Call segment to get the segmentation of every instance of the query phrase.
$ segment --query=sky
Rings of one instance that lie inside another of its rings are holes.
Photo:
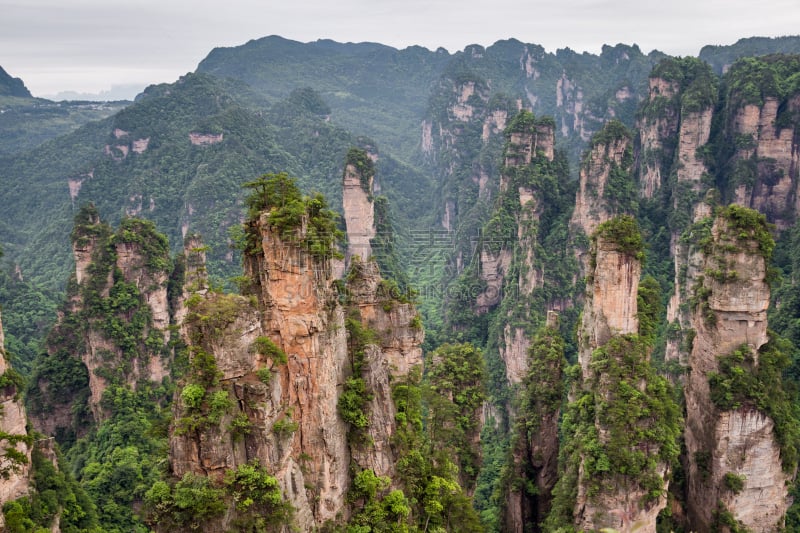
[[[551,52],[561,48],[598,53],[603,44],[638,44],[645,53],[655,49],[674,55],[696,55],[705,44],[731,44],[743,37],[800,35],[800,2],[796,0],[423,0],[153,0],[0,0],[0,65],[13,77],[20,77],[35,96],[45,96],[63,92],[123,94],[130,98],[151,83],[172,82],[191,70],[215,47],[236,46],[272,34],[303,42],[328,39],[344,42],[375,41],[398,48],[419,44],[433,50],[441,46],[454,53],[470,44],[489,45],[501,39],[515,38],[523,42],[539,44]]]

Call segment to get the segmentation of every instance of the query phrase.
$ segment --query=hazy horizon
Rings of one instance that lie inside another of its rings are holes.
[[[697,55],[703,45],[726,45],[753,36],[775,37],[800,33],[800,8],[794,0],[763,0],[755,17],[753,3],[742,0],[677,0],[672,3],[630,0],[566,0],[559,2],[500,0],[490,7],[474,0],[463,0],[456,5],[442,0],[342,0],[334,4],[317,0],[302,0],[286,3],[233,0],[221,4],[207,0],[141,1],[127,4],[110,3],[103,0],[84,0],[66,3],[60,0],[0,0],[0,65],[12,76],[21,78],[36,97],[64,92],[95,94],[125,86],[135,94],[149,84],[175,81],[181,75],[195,70],[199,62],[214,48],[235,46],[273,34],[305,43],[327,38],[340,42],[377,42],[400,49],[417,44],[432,50],[442,47],[453,53],[471,44],[490,45],[499,40],[512,38],[542,46],[549,52],[568,47],[579,52],[599,53],[603,44],[637,44],[645,54],[655,49],[673,55]]]

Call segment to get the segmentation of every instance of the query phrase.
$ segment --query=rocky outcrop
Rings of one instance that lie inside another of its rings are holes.
[[[348,240],[346,260],[356,255],[365,260],[369,259],[372,255],[371,241],[375,238],[375,219],[372,192],[373,188],[374,168],[372,161],[364,150],[354,149],[349,152],[343,178],[343,208]]]
[[[512,255],[511,251],[505,248],[494,250],[492,247],[486,246],[480,250],[480,278],[485,285],[484,289],[476,296],[475,303],[475,309],[476,313],[481,314],[485,313],[499,304],[502,297],[502,288],[505,280],[505,276],[511,263]]]
[[[541,215],[547,207],[542,199],[546,193],[541,190],[542,184],[528,179],[527,172],[533,167],[544,173],[554,158],[554,122],[548,117],[536,118],[531,112],[521,111],[514,118],[507,128],[503,172],[500,178],[500,197],[515,197],[518,204],[513,210],[516,228],[515,235],[505,235],[499,231],[500,238],[495,241],[487,239],[480,250],[479,275],[484,285],[483,291],[477,295],[475,309],[478,314],[485,313],[498,305],[504,297],[503,291],[510,288],[521,306],[526,306],[534,291],[542,286],[545,275],[537,261],[536,250],[538,245],[537,230]],[[513,385],[519,383],[527,372],[527,355],[530,344],[530,331],[509,316],[498,344],[500,355],[505,364],[508,382]],[[513,262],[516,276],[514,280],[507,280]]]
[[[631,173],[633,161],[632,154],[632,139],[630,134],[622,124],[616,121],[610,121],[591,140],[589,151],[584,157],[580,172],[579,187],[576,197],[574,210],[570,222],[573,232],[581,232],[587,236],[591,236],[599,225],[615,215],[628,213],[630,209],[632,180]],[[584,270],[588,268],[588,250],[577,247],[576,253],[580,259]]]
[[[782,229],[789,227],[793,222],[798,207],[797,186],[800,157],[800,149],[794,124],[779,119],[779,107],[786,107],[781,112],[784,116],[800,112],[800,97],[795,97],[783,103],[776,97],[767,97],[760,106],[753,104],[743,104],[732,114],[729,134],[736,149],[729,164],[732,168],[732,192],[735,203],[755,209],[767,215],[768,219]]]
[[[42,369],[34,378],[36,385],[30,397],[30,417],[34,426],[46,434],[53,435],[73,432],[81,434],[89,429],[85,421],[78,418],[86,407],[95,423],[109,416],[100,405],[104,392],[111,383],[135,388],[140,382],[160,382],[170,374],[171,354],[170,342],[172,317],[168,295],[168,282],[173,269],[166,237],[156,232],[152,223],[135,219],[124,219],[116,233],[101,221],[94,206],[85,206],[76,217],[72,238],[76,267],[74,281],[70,285],[66,301],[60,312],[59,320],[50,335],[47,346],[47,361],[40,365]],[[58,374],[71,367],[69,380]],[[57,389],[66,383],[70,390]],[[81,396],[88,391],[88,400]]]
[[[26,429],[27,420],[25,407],[22,401],[20,388],[22,384],[21,378],[9,365],[6,357],[2,324],[0,324],[0,502],[8,502],[18,498],[28,493],[30,484],[29,477],[31,454],[33,442]],[[0,530],[3,525],[3,516],[0,511]]]
[[[637,294],[639,281],[641,274],[641,262],[619,247],[618,243],[602,237],[596,239],[594,268],[587,283],[587,292],[581,326],[579,360],[584,377],[590,375],[589,367],[593,351],[607,343],[614,336],[638,333],[638,313]]]
[[[504,506],[504,531],[520,533],[532,530],[539,531],[539,525],[543,522],[550,510],[553,490],[558,478],[558,465],[559,443],[558,426],[561,409],[561,392],[563,388],[564,342],[558,331],[558,316],[553,312],[549,312],[545,326],[535,336],[528,354],[527,374],[520,378],[521,385],[512,440],[510,471],[512,476],[505,491]],[[531,485],[535,487],[535,491],[530,490]]]
[[[219,143],[223,141],[224,133],[215,134],[196,132],[189,132],[189,139],[191,144],[197,146],[208,146]]]
[[[640,267],[641,241],[635,223],[631,217],[617,217],[601,225],[594,239],[592,268],[587,285],[586,300],[579,335],[579,361],[581,366],[582,382],[573,393],[575,401],[569,409],[577,422],[571,442],[564,444],[572,455],[566,470],[576,476],[577,496],[571,513],[576,528],[582,532],[609,529],[622,532],[656,532],[656,516],[667,504],[667,473],[678,452],[675,442],[678,436],[680,415],[666,384],[650,367],[648,340],[638,335],[639,328],[637,298]]]
[[[349,273],[344,284],[333,278],[331,257],[314,255],[297,242],[304,239],[308,219],[290,236],[270,226],[266,212],[249,224],[258,244],[245,258],[245,274],[250,280],[249,297],[197,292],[189,300],[189,312],[184,322],[184,332],[196,365],[212,365],[220,379],[206,383],[196,371],[183,383],[183,391],[202,384],[206,397],[224,396],[230,399],[224,412],[215,416],[206,403],[193,407],[182,392],[176,395],[174,421],[170,441],[171,474],[178,478],[190,471],[220,483],[226,472],[256,460],[277,479],[284,497],[294,508],[294,526],[305,531],[314,530],[326,522],[347,519],[350,507],[346,496],[352,482],[353,468],[370,469],[378,476],[393,475],[397,458],[391,443],[396,424],[390,384],[421,363],[423,333],[413,305],[399,301],[379,275],[377,263],[352,255]],[[364,427],[352,426],[340,412],[340,398],[357,378],[365,385]],[[232,506],[224,516],[203,526],[204,531],[226,531],[238,513]],[[228,429],[235,425],[246,429],[239,433]],[[200,421],[188,426],[186,420]]]
[[[772,242],[763,219],[755,212],[735,206],[731,206],[720,212],[702,243],[697,244],[704,272],[693,288],[692,326],[695,332],[688,361],[690,370],[685,385],[687,413],[685,436],[686,447],[688,516],[693,530],[706,530],[719,523],[721,513],[728,513],[734,520],[755,532],[779,531],[789,502],[786,484],[793,474],[784,470],[773,420],[757,404],[742,385],[732,385],[727,399],[718,392],[718,376],[727,377],[729,372],[744,372],[762,376],[758,353],[768,340],[766,315],[770,293],[766,279],[767,259]],[[776,383],[763,383],[764,387],[781,389],[779,371]]]
[[[584,124],[584,97],[582,88],[573,82],[564,71],[561,77],[557,80],[556,87],[556,107],[561,108],[562,114],[561,129],[561,134],[566,137],[572,132],[576,133],[585,141],[589,140],[592,132],[587,129]]]

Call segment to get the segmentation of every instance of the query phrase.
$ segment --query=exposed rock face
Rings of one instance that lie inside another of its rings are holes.
[[[658,66],[650,79],[650,100],[643,108],[640,123],[640,142],[637,155],[640,195],[650,199],[669,183],[672,189],[666,192],[672,199],[673,220],[667,222],[671,230],[670,254],[674,257],[675,276],[674,292],[668,304],[667,317],[673,329],[667,340],[666,359],[686,364],[687,352],[685,346],[689,328],[689,313],[680,304],[688,299],[687,290],[694,284],[696,274],[702,273],[688,249],[680,240],[681,234],[692,224],[708,216],[712,199],[706,195],[713,185],[704,155],[708,151],[714,107],[717,97],[716,79],[711,72],[709,66],[693,58],[667,59]]]
[[[561,132],[564,137],[568,136],[571,131],[577,132],[584,141],[589,140],[591,133],[584,125],[584,113],[583,90],[578,86],[568,77],[564,72],[557,82],[556,89],[556,106],[563,109],[561,128]]]
[[[196,132],[189,132],[189,139],[192,145],[199,146],[207,146],[215,144],[222,142],[224,135],[223,133],[215,134],[204,133]]]
[[[754,237],[741,238],[749,232],[732,224],[731,219],[720,216],[714,222],[711,232],[711,242],[700,255],[706,275],[699,277],[694,290],[696,304],[692,316],[692,325],[696,333],[688,361],[690,369],[685,386],[687,413],[685,439],[687,451],[687,500],[690,525],[696,530],[707,530],[715,523],[715,512],[722,506],[752,532],[778,531],[788,506],[787,482],[793,475],[782,470],[780,451],[773,429],[773,420],[748,403],[731,410],[722,409],[712,401],[710,377],[720,371],[720,358],[744,347],[755,354],[767,341],[767,308],[769,304],[769,286],[766,281],[766,261]],[[734,475],[744,479],[743,489],[737,494],[726,486],[726,476]],[[781,387],[780,382],[768,386]]]
[[[713,111],[711,107],[706,107],[700,111],[681,114],[681,121],[678,139],[677,159],[676,164],[678,182],[688,183],[694,192],[700,192],[702,188],[701,178],[708,170],[703,160],[698,157],[698,150],[709,142],[712,115]],[[674,208],[686,208],[686,206],[680,206],[676,204]]]
[[[392,294],[387,293],[376,262],[372,261],[362,262],[351,265],[350,279],[347,286],[348,291],[359,310],[361,321],[369,328],[379,333],[378,345],[388,365],[389,374],[394,377],[406,376],[410,369],[423,363],[421,345],[424,338],[422,329],[413,322],[418,313],[412,304],[395,301]]]
[[[768,219],[783,230],[793,224],[798,205],[797,186],[800,157],[800,149],[794,125],[779,121],[779,108],[781,103],[777,98],[769,97],[764,99],[763,105],[745,104],[738,108],[731,118],[731,136],[737,148],[731,162],[734,176],[734,202],[755,209],[767,215]],[[787,108],[783,113],[797,113],[800,109],[800,97],[796,97],[783,104]]]
[[[581,167],[579,185],[574,212],[570,223],[572,227],[582,230],[584,234],[588,236],[592,235],[598,225],[609,219],[618,212],[608,200],[608,195],[606,191],[610,175],[618,169],[625,173],[629,173],[632,165],[632,143],[629,134],[618,130],[615,134],[597,137],[583,163]]]
[[[522,112],[514,118],[507,134],[507,142],[504,153],[504,173],[500,178],[500,192],[507,195],[517,193],[519,208],[516,214],[516,243],[511,243],[514,238],[499,242],[485,242],[480,252],[479,275],[486,288],[476,297],[475,311],[481,315],[500,304],[515,253],[521,258],[516,280],[512,281],[518,290],[517,297],[522,303],[532,295],[534,290],[541,287],[544,277],[541,267],[536,264],[535,250],[537,245],[536,229],[545,206],[541,200],[542,192],[538,190],[536,185],[515,177],[517,171],[523,172],[530,165],[552,162],[554,158],[554,123],[548,118],[536,119],[531,113]],[[522,326],[506,324],[502,332],[502,338],[498,344],[501,358],[505,361],[507,378],[510,384],[520,383],[527,370],[527,351],[530,344],[529,334]]]
[[[363,169],[358,169],[355,164],[350,163],[346,165],[344,172],[343,191],[343,207],[348,239],[347,258],[357,255],[366,261],[372,254],[371,241],[375,236],[375,230],[374,207],[372,199],[373,173]]]
[[[74,418],[87,406],[95,423],[107,417],[99,403],[110,383],[125,384],[134,389],[138,383],[151,382],[161,383],[170,373],[171,351],[169,347],[171,316],[167,290],[171,264],[166,237],[156,232],[152,223],[128,218],[114,235],[109,226],[101,222],[93,205],[80,209],[72,236],[76,265],[75,278],[47,346],[47,357],[62,360],[76,360],[74,373],[85,367],[86,390],[90,393],[87,401],[79,396],[85,391],[76,389],[84,386],[76,376],[68,391],[55,389],[47,372],[37,376],[39,392],[34,396],[29,415],[34,426],[46,434],[55,435],[65,431],[80,434],[88,430],[87,421]],[[81,407],[72,407],[77,402]]]
[[[641,262],[619,249],[618,245],[603,238],[597,238],[595,267],[590,279],[591,283],[587,285],[587,294],[581,326],[581,349],[579,353],[579,360],[584,375],[589,376],[589,365],[593,350],[605,344],[614,336],[637,333],[638,329],[638,316],[637,292],[641,271]]]
[[[170,458],[172,474],[178,477],[191,471],[219,481],[226,471],[256,459],[278,479],[283,493],[295,509],[295,525],[306,532],[321,526],[324,522],[348,517],[348,504],[345,497],[351,482],[352,464],[373,470],[377,475],[392,475],[396,459],[389,440],[396,430],[390,384],[393,377],[402,376],[421,362],[422,330],[412,322],[417,314],[410,304],[401,304],[382,294],[377,263],[354,258],[346,287],[351,315],[376,333],[379,342],[365,346],[362,375],[369,391],[367,434],[373,446],[355,446],[348,441],[349,426],[340,416],[337,406],[345,382],[352,372],[344,307],[340,304],[329,261],[311,256],[304,248],[280,239],[263,214],[257,226],[262,241],[257,251],[245,259],[245,272],[253,281],[254,298],[206,293],[193,314],[187,315],[185,331],[191,344],[212,355],[222,376],[214,389],[226,391],[235,402],[221,420],[192,431],[182,431],[179,421],[172,430]],[[268,337],[287,357],[284,365],[253,349],[259,338]],[[213,330],[196,318],[227,307],[234,309],[225,323]],[[205,531],[225,531],[236,516],[233,510],[223,518],[204,527]],[[239,438],[225,429],[234,418],[247,421],[249,431]],[[176,397],[175,420],[179,420],[192,410]]]
[[[638,335],[637,298],[640,262],[635,253],[623,247],[614,235],[618,230],[604,227],[596,237],[594,268],[590,275],[579,338],[579,360],[584,381],[576,394],[582,396],[578,403],[594,406],[582,411],[583,423],[577,431],[577,455],[570,460],[577,463],[577,497],[573,511],[575,527],[582,532],[609,529],[622,532],[656,532],[656,516],[667,504],[666,493],[654,494],[650,484],[656,482],[666,489],[668,485],[666,478],[669,461],[664,457],[677,454],[672,440],[677,434],[664,439],[660,432],[677,432],[678,411],[667,394],[658,391],[664,384],[649,368],[649,349]],[[635,450],[647,458],[648,465],[637,471],[629,470],[629,460],[625,454]],[[635,414],[640,405],[664,409],[663,413]],[[597,469],[598,448],[607,463],[605,467]],[[594,435],[592,447],[583,448],[589,435]],[[634,411],[626,414],[612,414],[618,409]],[[632,432],[631,427],[650,429]],[[623,219],[617,218],[608,223],[615,223]]]
[[[519,379],[523,386],[520,393],[522,399],[512,439],[512,458],[511,466],[514,477],[520,481],[505,494],[504,519],[505,531],[520,533],[532,530],[539,531],[539,525],[544,521],[551,507],[552,491],[558,479],[558,461],[559,443],[558,428],[561,400],[559,393],[563,385],[562,372],[564,363],[563,342],[558,331],[558,318],[554,312],[549,312],[545,328],[537,333],[529,353],[529,373]],[[532,483],[536,488],[535,494],[519,485],[527,486]]]
[[[26,494],[29,489],[29,476],[32,442],[27,433],[26,426],[27,421],[25,408],[16,385],[11,381],[11,370],[5,357],[4,338],[1,323],[0,326],[0,380],[7,384],[0,386],[0,442],[0,502],[8,502]],[[0,511],[0,530],[3,525],[3,517]]]
[[[476,313],[481,314],[496,306],[501,301],[502,289],[506,274],[511,262],[512,254],[510,250],[502,248],[496,252],[485,246],[480,253],[480,278],[486,285],[485,289],[476,296],[475,307]]]
[[[479,217],[475,200],[479,198],[488,200],[496,188],[497,169],[494,163],[502,152],[504,128],[517,109],[516,103],[507,98],[488,98],[492,91],[489,83],[477,75],[471,74],[464,78],[460,76],[444,76],[436,90],[442,97],[441,109],[432,114],[422,123],[421,148],[426,161],[432,168],[438,180],[446,185],[440,192],[438,217],[444,229],[453,230],[459,227],[464,220],[473,225],[480,220],[469,220],[471,216]],[[488,155],[478,160],[467,151],[481,152]],[[496,187],[486,187],[487,182]]]
[[[506,530],[520,532],[536,529],[549,510],[552,490],[557,478],[559,400],[553,403],[544,391],[549,387],[557,391],[561,386],[563,343],[558,333],[556,314],[548,313],[547,325],[534,336],[529,326],[530,316],[546,311],[534,303],[534,293],[543,287],[549,274],[538,257],[540,246],[539,224],[548,207],[546,196],[554,191],[545,191],[542,183],[529,179],[529,174],[552,172],[550,165],[554,159],[554,122],[547,118],[535,119],[531,113],[521,112],[508,127],[504,169],[500,184],[501,194],[517,198],[515,243],[509,243],[499,251],[498,257],[505,259],[492,280],[486,274],[491,272],[484,259],[485,251],[481,254],[481,275],[488,289],[498,290],[498,296],[515,302],[513,306],[500,309],[506,320],[498,334],[497,347],[505,366],[508,383],[517,388],[524,399],[509,410],[514,424],[511,470],[514,481],[504,489],[504,521]],[[536,486],[536,496],[519,487]],[[548,311],[555,307],[555,302],[543,303]],[[503,287],[512,294],[499,294]],[[507,279],[512,271],[514,278]]]

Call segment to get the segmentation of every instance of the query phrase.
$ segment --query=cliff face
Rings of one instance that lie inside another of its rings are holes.
[[[9,365],[6,359],[3,337],[2,325],[0,323],[0,502],[9,502],[26,494],[29,489],[29,476],[32,445],[32,438],[28,436],[26,428],[26,411],[20,396],[22,381],[20,377]],[[3,515],[0,511],[0,530],[4,524]]]
[[[680,415],[665,381],[654,372],[649,363],[650,341],[639,333],[637,297],[640,271],[641,238],[632,217],[617,217],[599,226],[593,249],[593,263],[579,335],[579,360],[583,379],[574,392],[569,417],[573,421],[565,447],[568,457],[559,493],[574,482],[576,498],[565,513],[564,508],[572,499],[558,501],[561,516],[572,517],[574,527],[581,531],[607,528],[624,532],[641,531],[656,532],[656,516],[666,505],[667,473],[678,452],[675,442],[680,428]]]
[[[558,478],[558,424],[561,411],[561,392],[563,384],[564,352],[564,342],[558,331],[558,317],[554,312],[550,312],[545,326],[534,337],[528,352],[527,373],[522,380],[513,433],[510,469],[511,479],[507,481],[504,510],[505,531],[521,533],[532,529],[537,530],[550,511],[553,489]],[[535,492],[528,489],[531,485],[536,487]]]
[[[794,473],[784,471],[774,422],[764,408],[748,396],[748,389],[734,380],[727,390],[728,397],[721,396],[721,377],[730,379],[730,372],[747,372],[760,376],[769,362],[760,362],[759,351],[768,340],[766,311],[769,304],[769,287],[766,281],[766,247],[772,242],[762,220],[753,211],[731,206],[717,217],[702,245],[701,258],[704,272],[694,287],[692,321],[695,334],[688,361],[690,369],[686,384],[687,415],[685,437],[687,452],[687,501],[690,522],[694,528],[701,530],[719,523],[721,513],[728,513],[752,532],[778,531],[788,506],[787,483]],[[769,388],[781,390],[779,381],[765,384]]]
[[[369,469],[379,476],[393,475],[397,458],[390,442],[396,427],[390,383],[421,363],[422,331],[412,305],[397,300],[380,277],[376,263],[353,256],[346,284],[333,279],[331,258],[315,255],[297,242],[306,236],[308,218],[292,236],[282,235],[271,225],[267,212],[251,225],[258,242],[245,259],[245,274],[252,281],[250,297],[209,293],[192,295],[184,328],[192,355],[194,372],[188,377],[176,399],[170,443],[171,474],[180,478],[190,471],[220,483],[227,472],[256,461],[277,479],[283,496],[294,508],[294,526],[306,531],[321,527],[325,522],[346,519],[350,511],[346,496],[352,484],[353,468]],[[232,505],[222,517],[202,526],[205,531],[225,531],[240,514]],[[365,402],[353,412],[341,397],[352,399],[357,382],[364,386],[357,400]],[[203,382],[203,373],[196,370],[202,363],[212,367],[219,379]],[[188,399],[196,385],[205,389],[203,402],[194,404]],[[220,412],[214,413],[213,398],[228,398]]]
[[[544,284],[545,273],[538,255],[539,238],[538,230],[543,213],[549,208],[546,203],[553,191],[541,191],[547,185],[532,178],[533,173],[553,173],[554,151],[554,125],[549,118],[536,119],[532,114],[523,111],[514,118],[508,128],[503,170],[500,181],[498,205],[506,206],[506,197],[515,204],[506,212],[502,206],[494,220],[502,220],[503,216],[514,217],[513,234],[506,229],[490,225],[480,251],[479,278],[484,284],[484,290],[476,296],[475,309],[477,313],[485,313],[498,305],[504,297],[511,296],[528,309],[533,292]],[[530,334],[524,327],[507,323],[500,333],[502,337],[498,345],[501,357],[505,364],[508,382],[513,385],[519,383],[527,373],[527,352],[530,345]],[[513,265],[514,276],[511,280],[508,276]]]
[[[575,207],[570,220],[570,227],[573,234],[582,234],[587,237],[592,235],[600,224],[619,214],[631,213],[636,196],[631,174],[633,167],[633,144],[631,134],[620,122],[610,121],[592,139],[589,150],[584,156],[581,166],[578,190],[575,199]],[[589,259],[588,250],[585,245],[576,245],[574,250],[584,274],[589,270]]]
[[[453,231],[462,226],[476,233],[486,214],[486,208],[497,188],[497,166],[503,150],[503,133],[512,116],[521,108],[521,102],[499,95],[491,97],[491,85],[478,74],[471,73],[463,76],[444,75],[434,90],[435,96],[431,98],[428,115],[422,125],[421,149],[423,157],[442,186],[436,198],[439,203],[438,220],[444,229]],[[468,246],[461,250],[462,257],[469,257]],[[457,264],[458,271],[464,266]]]
[[[366,261],[372,254],[371,242],[375,237],[375,217],[372,197],[373,189],[374,170],[373,163],[366,152],[356,149],[351,149],[349,153],[343,176],[343,209],[348,239],[347,258],[357,255]]]
[[[795,96],[783,102],[778,97],[766,97],[761,105],[743,102],[734,110],[730,110],[729,134],[735,147],[735,151],[729,163],[732,173],[732,195],[735,203],[755,209],[765,214],[769,220],[777,225],[780,230],[792,226],[799,205],[797,198],[798,165],[800,156],[795,125],[782,118],[796,115],[800,109],[800,96]],[[782,110],[779,118],[779,109],[782,105]]]
[[[638,331],[637,300],[638,285],[641,274],[641,262],[633,258],[627,253],[620,250],[618,244],[602,238],[597,238],[594,269],[590,277],[591,283],[587,285],[587,293],[581,325],[579,360],[584,377],[591,375],[590,366],[593,351],[607,343],[614,336],[633,334]]]
[[[491,327],[489,334],[505,369],[505,385],[516,391],[515,398],[507,407],[512,424],[511,459],[508,472],[502,483],[504,497],[503,520],[506,530],[523,532],[538,527],[548,513],[557,476],[558,438],[564,345],[555,311],[573,299],[564,286],[554,289],[560,276],[570,277],[573,263],[545,244],[549,230],[563,214],[555,213],[565,184],[554,149],[555,124],[549,117],[535,118],[531,113],[522,111],[512,120],[506,132],[507,141],[496,209],[483,235],[507,235],[501,224],[507,220],[513,229],[494,256],[503,260],[502,268],[492,268],[496,263],[485,261],[491,246],[497,242],[488,241],[481,253],[480,273],[487,290],[479,298],[490,291],[496,295],[497,324]]]
[[[171,352],[169,346],[171,317],[168,296],[168,283],[172,268],[168,244],[164,236],[156,232],[152,223],[135,219],[125,219],[116,232],[100,221],[95,208],[84,207],[77,217],[73,237],[73,248],[76,262],[75,281],[70,287],[57,324],[50,334],[45,361],[34,381],[30,398],[32,424],[45,434],[56,435],[66,431],[81,434],[87,429],[81,413],[89,415],[96,423],[107,417],[100,404],[104,392],[111,383],[135,388],[138,383],[151,382],[161,383],[170,374]],[[74,367],[69,377],[55,375],[68,367]],[[86,404],[81,396],[88,392]],[[59,389],[65,383],[69,390]]]
[[[657,190],[659,190],[668,176],[669,169],[665,167],[664,161],[672,161],[674,153],[674,147],[667,141],[677,135],[679,110],[676,105],[664,105],[673,99],[678,89],[676,82],[671,82],[659,77],[650,77],[649,82],[649,93],[647,103],[643,106],[644,112],[642,117],[637,124],[637,129],[639,133],[639,149],[637,158],[639,171],[640,195],[645,198],[652,198]]]
[[[578,194],[572,220],[573,225],[580,228],[587,235],[591,235],[599,224],[609,219],[613,214],[610,210],[607,202],[603,199],[608,180],[613,166],[622,167],[626,151],[631,150],[630,138],[620,138],[596,144],[592,147],[581,168]]]

